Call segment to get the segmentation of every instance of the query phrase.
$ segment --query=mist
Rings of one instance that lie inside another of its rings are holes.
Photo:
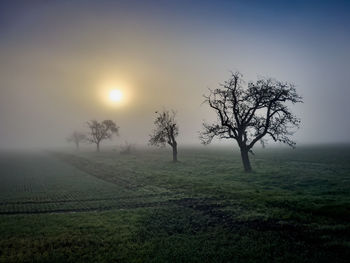
[[[204,120],[212,120],[215,116],[208,106],[202,104],[207,89],[216,87],[230,76],[230,71],[240,70],[246,81],[255,81],[260,75],[294,83],[305,102],[292,108],[302,121],[301,127],[294,136],[298,144],[350,142],[348,117],[350,113],[350,94],[348,70],[350,66],[349,5],[344,1],[314,1],[278,4],[281,1],[269,1],[264,6],[259,1],[183,2],[178,3],[151,1],[141,3],[136,1],[23,1],[11,1],[2,4],[0,15],[0,145],[1,149],[67,146],[66,137],[74,131],[87,131],[86,121],[94,119],[99,120],[110,119],[115,121],[120,128],[120,136],[108,143],[114,145],[121,144],[125,141],[144,146],[147,142],[152,128],[155,111],[165,108],[176,110],[180,130],[179,145],[199,145],[198,133]],[[125,96],[123,103],[111,104],[107,98],[110,87],[120,88]]]

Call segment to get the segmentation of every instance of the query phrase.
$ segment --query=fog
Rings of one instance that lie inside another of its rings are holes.
[[[259,76],[267,76],[294,83],[298,91],[304,98],[304,103],[294,107],[294,111],[302,120],[301,127],[294,137],[298,144],[350,142],[349,128],[350,98],[349,76],[350,60],[350,5],[342,1],[268,1],[263,5],[258,1],[193,1],[189,3],[185,1],[77,1],[10,1],[2,4],[0,14],[0,149],[47,147],[62,147],[67,145],[66,139],[74,130],[87,131],[86,121],[112,119],[120,126],[120,135],[109,144],[122,144],[125,140],[140,145],[146,144],[152,128],[155,111],[165,108],[176,110],[180,129],[179,145],[199,145],[198,133],[204,120],[212,120],[215,116],[206,105],[202,105],[203,95],[210,88],[214,88],[230,76],[230,71],[239,70],[247,81],[254,80]],[[122,102],[113,104],[108,101],[108,90],[113,87],[120,88],[125,96]]]

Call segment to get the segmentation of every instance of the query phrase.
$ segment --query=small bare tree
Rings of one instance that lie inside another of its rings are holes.
[[[103,140],[112,138],[113,134],[119,135],[119,128],[116,124],[116,123],[111,120],[105,120],[101,122],[99,122],[95,120],[92,120],[87,122],[87,124],[90,130],[87,139],[90,143],[95,143],[96,145],[96,149],[99,153],[100,149],[100,142]]]
[[[85,141],[86,140],[86,136],[85,134],[80,132],[74,131],[67,139],[68,142],[74,142],[76,146],[76,150],[78,151],[79,149],[80,143]]]
[[[122,154],[126,154],[124,155],[130,154],[134,152],[135,152],[136,149],[135,144],[131,144],[126,141],[125,142],[124,146],[121,146],[121,150],[120,153]]]
[[[173,155],[173,161],[177,163],[177,143],[176,138],[179,132],[178,125],[175,119],[176,114],[175,110],[170,112],[168,110],[164,110],[161,112],[156,112],[157,116],[154,122],[155,127],[150,137],[149,141],[150,145],[161,146],[165,147],[166,143],[172,147]]]
[[[218,119],[213,124],[203,123],[204,131],[200,133],[200,138],[203,144],[209,144],[215,136],[221,139],[235,139],[240,149],[244,169],[247,173],[251,171],[251,166],[248,153],[252,153],[252,149],[256,142],[260,141],[263,145],[263,137],[268,135],[275,141],[285,143],[294,148],[296,143],[292,141],[289,136],[293,134],[292,128],[298,128],[300,121],[290,110],[286,104],[289,103],[294,104],[302,101],[302,97],[297,94],[294,85],[269,78],[260,78],[255,83],[249,82],[246,88],[242,87],[243,82],[241,73],[237,72],[232,74],[229,80],[223,83],[221,87],[214,90],[209,90],[209,95],[205,96],[205,102],[216,112]]]

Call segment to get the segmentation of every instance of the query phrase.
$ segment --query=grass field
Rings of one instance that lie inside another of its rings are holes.
[[[171,163],[171,153],[167,151],[140,151],[126,156],[113,151],[97,153],[86,152],[0,153],[0,262],[349,262],[350,254],[350,146],[308,146],[294,150],[280,149],[258,150],[252,160],[254,172],[250,174],[243,173],[239,156],[227,149],[180,149],[178,164]]]

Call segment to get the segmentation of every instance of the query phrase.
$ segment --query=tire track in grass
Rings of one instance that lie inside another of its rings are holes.
[[[76,168],[82,171],[92,175],[102,180],[115,184],[119,185],[129,190],[135,190],[144,186],[141,184],[136,182],[132,182],[130,179],[128,180],[120,177],[113,171],[101,168],[98,164],[84,158],[69,154],[55,153],[50,153],[55,157],[60,160],[71,165]]]
[[[0,206],[3,205],[9,205],[14,204],[12,205],[27,204],[40,204],[61,203],[79,202],[100,201],[108,201],[113,200],[111,201],[125,200],[143,198],[161,197],[164,196],[174,197],[180,194],[183,194],[180,192],[177,192],[173,193],[167,193],[151,194],[145,195],[127,196],[123,196],[112,198],[98,198],[78,199],[70,198],[59,200],[51,200],[39,201],[41,200],[35,201],[18,201],[0,202]]]
[[[98,165],[82,158],[76,159],[66,155],[60,154],[64,157],[76,162],[75,164],[68,163],[68,165],[77,168],[82,171],[104,181],[119,185],[123,188],[131,190],[127,197],[123,191],[123,196],[96,196],[82,195],[78,192],[72,191],[60,191],[52,195],[45,196],[43,192],[47,192],[49,187],[39,176],[34,177],[30,180],[27,178],[28,170],[22,175],[21,170],[14,170],[20,177],[19,184],[17,184],[17,192],[22,193],[26,192],[33,193],[33,183],[39,185],[37,181],[39,180],[41,191],[39,196],[29,196],[24,199],[15,200],[7,199],[0,200],[0,215],[51,213],[87,212],[88,211],[101,211],[115,209],[129,209],[143,207],[162,205],[165,198],[165,204],[169,198],[179,198],[182,192],[160,191],[158,194],[156,191],[150,192],[150,190],[133,196],[134,191],[144,187],[143,186],[118,177],[114,171],[105,167],[102,171],[98,169]],[[33,172],[35,174],[39,171],[40,167],[34,165],[38,158],[37,156],[33,161],[24,160],[29,168],[34,167]],[[64,163],[68,160],[63,160],[54,155],[55,159]],[[9,166],[9,169],[16,169],[15,166]],[[89,167],[85,167],[86,163],[89,163]],[[104,173],[107,173],[107,181]],[[90,168],[92,169],[93,173],[91,173]],[[80,169],[82,165],[84,169]]]
[[[2,211],[1,210],[0,215],[16,215],[23,214],[21,215],[40,214],[45,214],[66,213],[89,212],[96,212],[112,210],[136,209],[139,208],[148,208],[157,207],[168,206],[169,204],[173,204],[173,202],[169,201],[164,201],[162,202],[156,202],[142,203],[126,204],[122,204],[122,203],[116,206],[110,205],[103,206],[98,208],[87,207],[83,208],[74,208],[60,209],[48,210],[32,209],[29,211]]]

